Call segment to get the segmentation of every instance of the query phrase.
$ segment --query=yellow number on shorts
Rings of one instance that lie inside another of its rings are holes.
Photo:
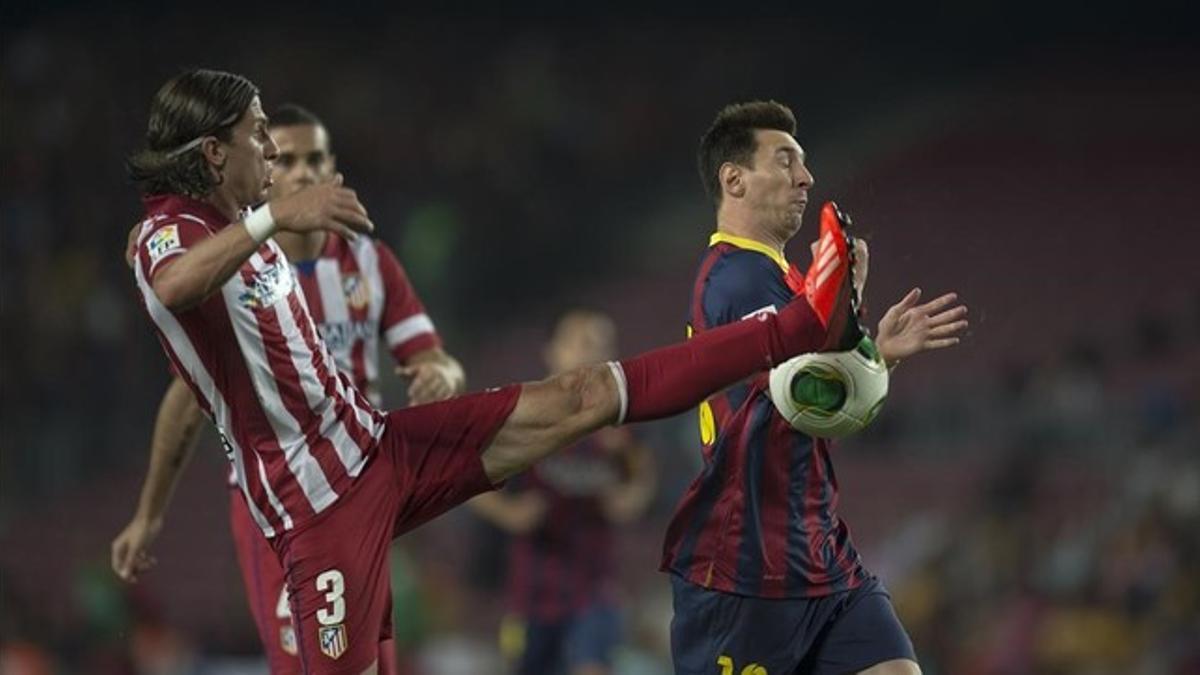
[[[334,568],[323,572],[316,578],[316,588],[320,591],[328,591],[325,595],[326,602],[330,605],[330,609],[322,608],[317,611],[316,618],[321,625],[330,625],[342,623],[345,617],[344,582],[343,574]]]
[[[717,659],[716,663],[721,669],[720,675],[733,675],[735,670],[734,660],[729,655],[720,655]],[[766,668],[756,663],[751,663],[742,669],[740,675],[768,675]]]

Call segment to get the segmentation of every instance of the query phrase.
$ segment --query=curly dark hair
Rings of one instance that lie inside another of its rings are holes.
[[[697,156],[700,178],[710,199],[719,207],[722,197],[719,175],[720,167],[728,161],[753,169],[753,157],[757,147],[754,132],[761,129],[779,130],[794,135],[796,130],[796,121],[793,113],[787,106],[772,100],[737,103],[728,105],[719,112],[711,125],[701,138]]]
[[[143,194],[184,194],[201,198],[209,195],[220,182],[213,175],[199,147],[199,140],[209,135],[229,142],[232,129],[259,93],[259,88],[244,76],[215,70],[195,69],[181,73],[164,84],[156,94],[151,105],[145,147],[126,159],[127,172]]]

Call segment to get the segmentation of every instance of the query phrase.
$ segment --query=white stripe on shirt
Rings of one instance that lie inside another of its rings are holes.
[[[420,335],[434,332],[435,328],[430,318],[425,313],[414,315],[395,324],[386,331],[386,337],[389,348],[394,348]]]
[[[237,311],[230,310],[230,317],[236,338],[256,393],[274,433],[288,467],[315,512],[320,512],[337,498],[317,460],[312,455],[300,423],[286,407],[279,393],[277,381],[279,375],[273,371],[267,358],[263,340],[255,314],[251,310]],[[227,305],[238,307],[239,298],[249,290],[238,272],[221,288]],[[290,267],[281,259],[277,263],[289,276],[291,287],[272,305],[277,314],[290,313],[287,303],[287,296],[298,291]],[[311,355],[303,341],[284,332],[290,350],[304,349],[304,357],[311,359]],[[261,272],[266,266],[260,254],[256,253],[250,257],[250,263],[255,272]],[[292,353],[293,361],[302,356]]]
[[[247,477],[247,473],[241,448],[233,434],[226,431],[233,429],[232,411],[218,389],[183,328],[175,317],[159,300],[143,274],[142,268],[139,263],[135,268],[135,276],[152,319],[169,344],[179,363],[199,390],[213,416],[212,420],[225,442],[229,443],[232,453],[232,467],[238,476]],[[246,481],[240,480],[241,489],[254,519],[267,537],[274,537],[275,531],[249,494]],[[281,505],[276,511],[286,528],[291,527],[291,519]],[[270,486],[263,480],[268,492]]]

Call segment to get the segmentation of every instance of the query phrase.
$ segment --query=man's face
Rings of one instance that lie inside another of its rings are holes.
[[[814,178],[805,165],[805,154],[793,136],[785,132],[776,130],[755,130],[755,137],[757,144],[752,168],[742,167],[746,191],[744,197],[755,216],[755,220],[772,234],[787,242],[801,227],[801,221],[808,199],[808,191],[814,183]]]
[[[572,313],[561,319],[546,350],[547,364],[552,372],[559,373],[586,365],[603,362],[615,358],[616,340],[615,327],[610,319],[602,315]]]
[[[335,171],[335,160],[331,152],[327,133],[322,125],[299,125],[271,127],[270,133],[278,147],[278,156],[272,164],[271,177],[273,183],[269,192],[271,199],[292,194],[305,187],[332,179]]]
[[[251,102],[246,111],[232,129],[230,141],[221,143],[225,154],[223,168],[217,167],[222,174],[222,182],[218,189],[226,191],[241,207],[251,206],[264,200],[270,183],[270,165],[277,155],[278,148],[267,131],[267,119],[262,109],[260,99],[256,96]]]

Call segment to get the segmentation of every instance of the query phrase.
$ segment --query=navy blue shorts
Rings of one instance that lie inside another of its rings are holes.
[[[613,653],[619,643],[621,630],[619,612],[614,606],[598,603],[557,621],[524,620],[522,647],[516,659],[515,672],[519,675],[544,675],[565,674],[579,666],[589,664],[611,666]]]
[[[672,575],[675,614],[671,624],[671,646],[676,675],[835,675],[854,673],[892,659],[916,660],[912,643],[893,610],[889,594],[879,580],[873,576],[856,589],[818,598],[767,599],[737,595],[706,589]]]

